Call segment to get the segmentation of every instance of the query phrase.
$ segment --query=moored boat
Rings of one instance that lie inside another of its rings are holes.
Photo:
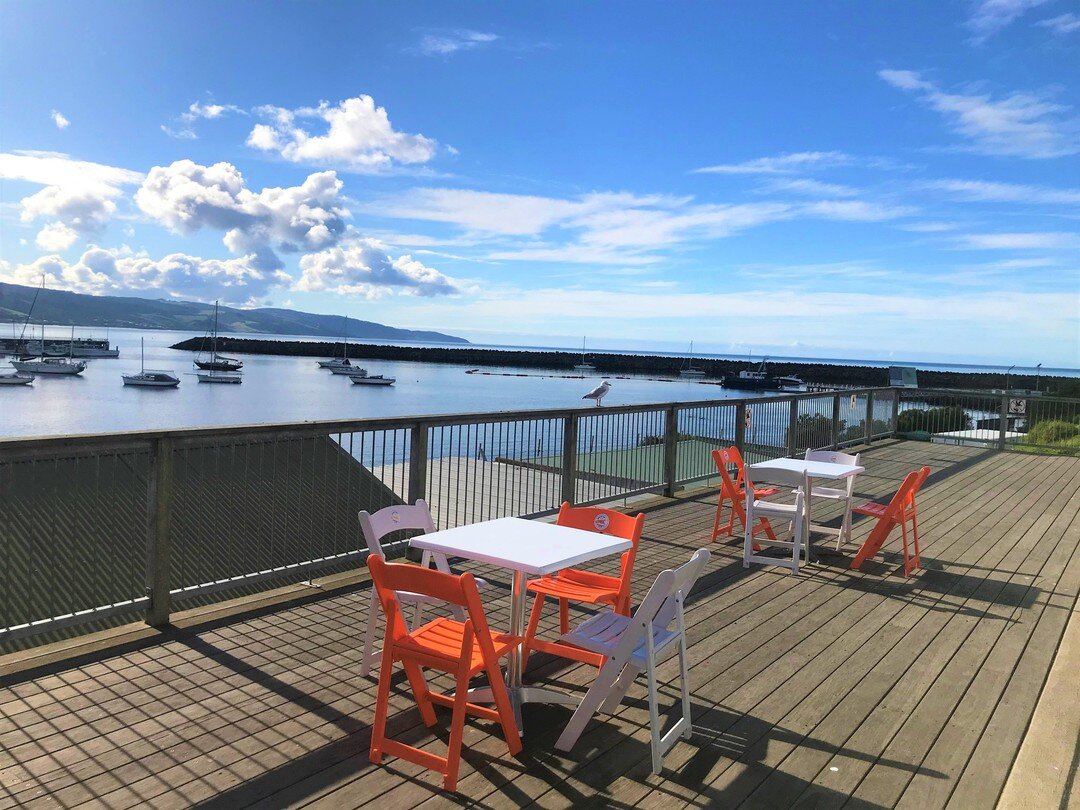
[[[243,362],[237,359],[220,355],[217,350],[218,336],[218,314],[219,304],[215,300],[214,316],[212,328],[209,334],[211,345],[209,359],[202,359],[202,351],[197,355],[194,361],[196,367],[204,371],[229,372],[238,372],[243,366]]]
[[[19,371],[9,374],[0,374],[0,385],[6,385],[11,386],[31,384],[35,378],[34,374]]]
[[[396,382],[396,378],[388,377],[381,375],[369,375],[365,369],[360,368],[355,370],[349,377],[353,384],[379,386],[388,386],[392,385]]]
[[[242,383],[242,376],[240,373],[227,371],[220,371],[213,369],[209,369],[211,370],[196,372],[196,375],[200,383],[234,384],[238,384]]]
[[[701,378],[707,375],[704,370],[694,367],[693,362],[693,342],[691,341],[688,354],[688,360],[686,366],[679,371],[679,376],[686,378]]]
[[[141,371],[137,374],[121,374],[124,386],[133,386],[157,388],[176,388],[180,383],[180,379],[170,371],[158,370],[149,370],[145,368],[145,355],[144,338],[140,338],[141,352]]]
[[[41,357],[28,359],[12,360],[11,365],[21,372],[27,372],[31,374],[44,374],[60,376],[66,375],[71,376],[81,374],[87,366],[86,362],[81,360],[73,361],[67,357]]]

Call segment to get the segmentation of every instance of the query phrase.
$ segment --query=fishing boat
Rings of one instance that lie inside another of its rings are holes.
[[[679,376],[686,378],[700,378],[706,376],[706,372],[693,366],[693,342],[691,341],[689,348],[687,363],[679,372]]]
[[[343,337],[342,354],[341,358],[335,358],[317,361],[319,367],[326,369],[346,369],[350,370],[353,368],[348,358],[347,340],[348,336],[347,316],[345,316],[345,325]]]
[[[141,371],[137,374],[121,374],[124,386],[136,386],[156,388],[174,388],[180,384],[180,379],[170,371],[156,370],[149,370],[145,368],[145,355],[144,338],[140,338],[141,360]]]
[[[233,384],[241,384],[243,375],[237,372],[225,371],[219,371],[215,369],[208,369],[210,370],[195,372],[200,383]]]
[[[14,373],[4,374],[0,374],[0,385],[7,385],[11,386],[31,384],[35,380],[35,375],[28,373],[19,371]]]
[[[200,351],[193,363],[197,368],[205,371],[236,372],[243,367],[243,362],[237,359],[226,357],[217,353],[218,331],[218,317],[219,303],[215,300],[214,316],[212,329],[209,335],[211,347],[210,356],[208,360],[201,359],[204,354]]]
[[[756,370],[748,369],[740,371],[737,375],[726,375],[721,379],[724,387],[742,390],[777,390],[781,388],[780,378],[769,375],[766,370],[767,357],[764,357]]]
[[[396,378],[388,377],[381,375],[369,375],[365,369],[359,368],[354,371],[349,377],[353,384],[361,385],[382,386],[388,386],[392,385],[396,382]]]
[[[80,374],[86,369],[87,363],[83,360],[73,360],[70,356],[64,357],[50,357],[43,356],[39,357],[22,358],[10,361],[12,366],[21,372],[27,372],[31,374],[45,374],[63,376],[72,376]],[[44,344],[44,324],[42,324],[42,341]],[[74,337],[74,326],[72,332],[72,340]]]
[[[581,363],[577,364],[573,367],[575,371],[585,372],[596,371],[596,367],[587,361],[586,356],[586,338],[583,336],[581,359]]]

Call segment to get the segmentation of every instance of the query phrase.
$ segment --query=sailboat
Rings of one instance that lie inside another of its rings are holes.
[[[680,370],[679,375],[685,378],[700,378],[706,376],[706,372],[693,366],[693,341],[690,342],[688,360],[686,366]]]
[[[121,374],[124,386],[136,386],[160,388],[177,387],[181,380],[170,371],[154,370],[145,369],[145,355],[144,338],[140,338],[141,358],[141,370],[139,374]]]
[[[69,349],[69,357],[51,357],[43,356],[36,358],[32,357],[9,361],[19,371],[34,374],[64,375],[71,376],[81,374],[87,366],[86,362],[82,360],[75,361],[71,358]],[[44,323],[42,323],[42,347],[44,347],[45,340],[44,335]],[[74,325],[72,331],[71,346],[74,342]]]
[[[575,365],[573,370],[584,372],[593,371],[597,370],[595,366],[587,361],[586,356],[586,338],[583,336],[581,363]]]
[[[212,330],[210,334],[211,350],[209,360],[201,360],[202,354],[201,350],[194,362],[195,366],[199,369],[207,371],[238,372],[243,366],[243,361],[219,355],[217,351],[218,329],[218,315],[219,303],[215,301],[214,317]]]
[[[387,386],[393,385],[396,381],[396,378],[379,375],[369,375],[366,369],[362,368],[356,368],[348,376],[353,384],[362,385]]]
[[[345,316],[345,327],[343,337],[342,357],[317,361],[320,368],[325,368],[330,369],[336,373],[348,373],[352,366],[348,358],[347,341],[348,335],[347,316]],[[344,368],[346,371],[337,371]]]

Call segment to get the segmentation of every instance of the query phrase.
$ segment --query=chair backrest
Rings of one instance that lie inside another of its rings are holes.
[[[394,532],[404,530],[420,530],[425,533],[433,533],[435,529],[427,503],[421,499],[413,505],[403,504],[386,507],[373,514],[366,511],[360,511],[358,516],[362,532],[369,551],[373,555],[385,557],[381,542],[383,538]]]
[[[807,476],[803,471],[780,468],[770,468],[756,471],[759,481],[778,484],[795,488],[800,487],[805,487],[807,483]],[[751,482],[747,481],[745,486],[748,497],[754,491],[755,487]]]
[[[632,547],[621,556],[620,575],[623,580],[621,597],[629,593],[629,576],[635,560],[645,520],[644,512],[634,516],[598,507],[574,507],[563,501],[556,521],[557,525],[603,534],[630,540]]]
[[[699,549],[692,555],[690,560],[674,570],[674,580],[670,586],[671,590],[667,598],[662,604],[652,622],[657,626],[667,627],[674,618],[680,601],[684,602],[686,597],[703,572],[711,557],[710,552],[706,549]]]
[[[804,458],[808,461],[817,461],[830,463],[843,464],[849,466],[858,466],[860,462],[860,454],[851,454],[829,450],[813,450],[807,449]]]
[[[742,486],[745,474],[745,468],[741,454],[735,446],[730,447],[724,447],[713,450],[711,454],[721,480],[721,488],[723,492],[734,500],[738,500],[739,490]],[[736,477],[732,479],[728,466],[736,466]]]
[[[367,561],[373,584],[387,618],[387,637],[398,641],[410,633],[402,615],[396,592],[403,591],[434,597],[451,605],[465,607],[474,630],[482,644],[485,637],[490,645],[490,635],[475,579],[472,574],[467,572],[457,575],[403,563],[389,563],[377,554],[370,554]]]

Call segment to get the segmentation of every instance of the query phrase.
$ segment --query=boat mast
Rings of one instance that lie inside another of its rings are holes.
[[[141,358],[141,374],[145,374],[145,347],[144,342],[145,338],[141,336],[140,340]]]
[[[212,352],[211,361],[216,363],[217,357],[217,342],[218,320],[218,301],[215,301],[215,305],[213,329],[211,342],[212,346]]]

